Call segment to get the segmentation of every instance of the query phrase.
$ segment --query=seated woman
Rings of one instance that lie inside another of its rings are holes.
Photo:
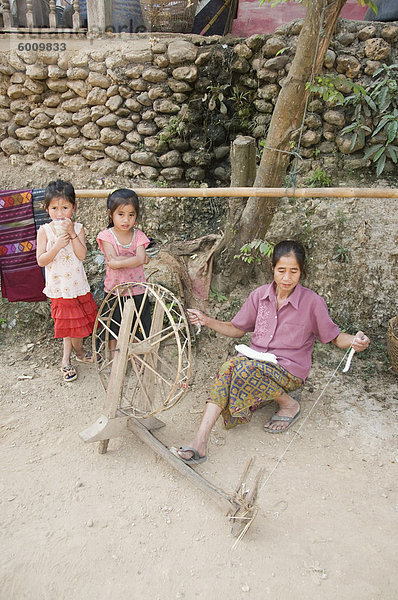
[[[232,358],[222,365],[211,390],[200,426],[193,440],[185,447],[170,449],[174,454],[187,464],[198,464],[206,460],[207,443],[211,430],[221,413],[226,429],[250,421],[253,411],[274,400],[278,405],[278,411],[263,428],[270,433],[280,433],[285,431],[300,417],[300,404],[288,394],[302,386],[310,370],[312,353],[316,337],[323,343],[331,342],[342,350],[352,346],[356,352],[364,351],[370,343],[368,337],[361,332],[354,335],[343,333],[331,319],[325,301],[313,291],[302,286],[299,281],[305,270],[305,250],[301,243],[287,240],[279,243],[275,246],[271,260],[274,282],[259,287],[252,292],[235,317],[229,323],[214,319],[195,309],[188,310],[191,323],[209,327],[220,334],[239,339],[247,332],[253,332],[250,349],[243,346],[241,354]],[[252,351],[270,354],[259,358]]]

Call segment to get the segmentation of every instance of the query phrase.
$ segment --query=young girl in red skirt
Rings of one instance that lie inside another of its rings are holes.
[[[76,370],[71,364],[71,353],[73,348],[78,362],[93,363],[93,355],[83,349],[83,339],[92,333],[97,311],[97,306],[91,294],[83,264],[87,251],[83,226],[81,223],[73,223],[71,218],[76,208],[75,192],[72,185],[59,179],[46,187],[44,207],[49,214],[52,222],[40,226],[37,237],[37,263],[45,269],[46,286],[43,291],[51,300],[51,315],[54,320],[55,338],[63,338],[63,353],[61,370],[65,381],[73,381],[77,376]]]

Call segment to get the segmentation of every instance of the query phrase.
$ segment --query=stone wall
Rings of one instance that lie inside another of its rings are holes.
[[[241,39],[197,36],[139,35],[132,40],[108,43],[104,37],[101,49],[97,47],[63,52],[37,52],[17,49],[1,53],[0,76],[0,148],[14,166],[31,164],[40,159],[78,171],[89,170],[98,176],[117,175],[156,182],[165,185],[229,185],[229,142],[240,133],[253,135],[259,142],[264,138],[281,85],[289,69],[302,23],[297,21],[280,28],[272,35]],[[394,24],[356,22],[341,20],[325,60],[325,73],[331,73],[366,84],[379,65],[397,63],[398,45],[398,25]],[[363,144],[350,145],[351,136],[339,133],[349,120],[343,109],[315,97],[310,102],[301,143],[302,173],[310,170],[315,164],[328,170],[361,169],[371,164],[363,156]],[[342,82],[339,89],[347,95],[349,91]],[[394,166],[387,161],[386,172]]]

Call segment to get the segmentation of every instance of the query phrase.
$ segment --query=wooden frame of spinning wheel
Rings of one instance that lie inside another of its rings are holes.
[[[133,299],[128,299],[124,306],[112,367],[106,389],[106,396],[102,414],[95,423],[78,434],[84,442],[99,442],[99,451],[102,455],[107,452],[109,439],[120,436],[129,431],[135,434],[140,440],[149,445],[152,450],[219,505],[233,521],[232,533],[235,537],[245,532],[250,525],[257,511],[255,506],[255,502],[260,478],[260,471],[257,477],[252,492],[246,496],[242,494],[242,482],[248,471],[251,464],[251,459],[247,464],[236,489],[231,496],[205,479],[193,469],[178,458],[162,443],[151,432],[166,425],[153,415],[154,411],[141,419],[127,413],[120,406],[120,400],[122,395],[124,379],[129,358],[129,351],[130,341],[135,332],[131,327],[136,309]],[[163,316],[157,315],[155,309],[151,330],[163,325]],[[136,351],[141,349],[145,354],[148,349],[143,344],[148,342],[144,340],[139,342],[133,342],[133,346]],[[178,401],[174,398],[163,407],[164,410],[174,405]],[[181,397],[188,385],[187,381],[177,399]],[[149,380],[147,392],[154,381]],[[159,330],[155,335],[163,334],[165,330]],[[153,375],[155,370],[153,367],[149,372]],[[138,370],[133,360],[135,371]],[[186,377],[188,381],[189,370]],[[157,366],[152,362],[152,367]]]

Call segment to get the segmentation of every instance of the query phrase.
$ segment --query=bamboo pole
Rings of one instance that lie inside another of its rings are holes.
[[[190,197],[194,198],[225,197],[260,197],[319,198],[368,198],[381,199],[383,198],[398,199],[398,189],[382,188],[350,188],[346,187],[336,188],[254,188],[250,187],[202,188],[135,188],[134,190],[139,197]],[[89,189],[85,190],[76,190],[76,198],[107,198],[112,190]]]

